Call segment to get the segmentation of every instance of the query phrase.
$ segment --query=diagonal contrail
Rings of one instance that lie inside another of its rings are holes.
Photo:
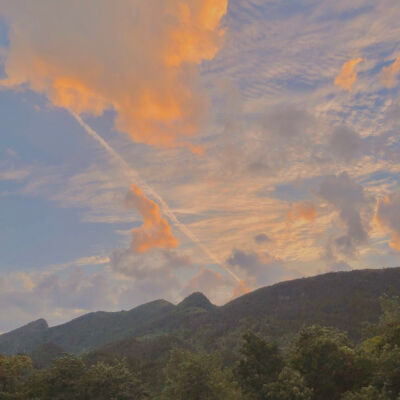
[[[146,194],[158,201],[164,214],[168,216],[173,223],[193,242],[206,254],[213,263],[217,264],[220,268],[225,270],[229,275],[243,287],[244,287],[243,281],[229,268],[216,257],[200,240],[186,225],[179,221],[179,220],[161,196],[139,176],[139,175],[120,154],[115,151],[109,144],[76,113],[72,110],[68,110],[75,119],[93,139],[94,139],[108,152],[119,165],[124,172],[141,187]]]

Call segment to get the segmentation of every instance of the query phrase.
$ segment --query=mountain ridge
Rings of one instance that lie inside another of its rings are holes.
[[[13,354],[20,352],[32,352],[38,347],[47,343],[52,343],[65,351],[76,354],[88,352],[107,346],[112,348],[112,344],[134,337],[139,343],[168,335],[193,342],[200,346],[215,346],[226,337],[248,327],[264,330],[266,335],[281,339],[297,330],[303,325],[318,323],[346,330],[355,339],[360,337],[363,325],[376,321],[380,313],[379,297],[386,293],[400,294],[400,267],[395,268],[355,270],[346,272],[333,272],[312,277],[282,282],[255,290],[221,306],[213,305],[204,294],[197,292],[193,293],[176,305],[164,300],[156,300],[136,307],[128,311],[110,312],[99,311],[86,314],[60,325],[48,327],[46,321],[41,319],[10,332],[0,335],[0,353]]]

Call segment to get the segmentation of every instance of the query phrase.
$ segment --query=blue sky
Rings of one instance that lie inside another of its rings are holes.
[[[2,76],[0,95],[0,301],[4,312],[0,318],[0,332],[44,316],[53,325],[92,310],[128,308],[161,297],[175,302],[194,290],[201,290],[219,305],[249,290],[279,281],[330,271],[398,266],[400,249],[399,146],[398,134],[400,110],[397,68],[400,8],[395,0],[374,1],[366,0],[344,1],[218,0],[217,21],[207,13],[209,5],[206,0],[172,0],[160,9],[154,2],[124,1],[112,4],[106,0],[16,2],[0,0],[0,56]],[[116,157],[89,134],[70,111],[77,114],[118,153]],[[142,253],[136,241],[146,239],[153,244]],[[351,90],[334,82],[338,76],[349,81]],[[144,190],[132,201],[132,183]],[[362,61],[346,70],[346,64],[361,57]],[[382,76],[391,73],[390,85]],[[254,240],[263,233],[269,240]]]

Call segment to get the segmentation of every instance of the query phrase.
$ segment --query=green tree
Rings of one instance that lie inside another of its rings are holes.
[[[277,380],[280,373],[284,365],[283,358],[276,343],[269,343],[250,331],[243,335],[243,342],[240,351],[242,358],[238,363],[235,369],[235,374],[243,392],[251,398],[256,399],[264,399],[264,386]]]
[[[299,372],[288,367],[285,367],[279,375],[278,380],[269,384],[264,385],[263,391],[265,400],[312,400],[312,390],[306,386],[304,379]]]
[[[184,350],[175,350],[171,352],[170,358],[165,369],[166,379],[166,383],[162,395],[162,399],[169,400],[231,400],[240,399],[240,392],[229,379],[229,372],[222,370],[222,365],[221,358],[219,354],[192,353]]]
[[[54,361],[52,367],[44,371],[36,371],[28,381],[25,387],[26,399],[49,400],[140,400],[148,398],[141,382],[129,368],[126,361],[119,361],[111,365],[99,362],[89,367],[87,367],[80,357],[68,356],[64,356]]]
[[[341,397],[341,400],[391,400],[385,395],[378,391],[379,390],[372,386],[366,386],[368,387],[364,387],[357,391],[347,392]]]
[[[20,391],[23,384],[28,377],[32,370],[32,360],[28,357],[23,355],[19,355],[8,357],[0,355],[0,399],[13,398],[17,398],[15,395]]]
[[[79,400],[84,398],[81,381],[86,372],[86,367],[84,363],[80,358],[68,355],[67,355],[55,360],[52,366],[48,371],[48,373],[43,375],[47,389],[47,395],[46,399],[59,400],[70,400],[74,399]]]
[[[119,361],[113,365],[110,365],[100,362],[90,367],[84,377],[82,378],[81,383],[83,388],[84,398],[88,400],[139,400],[148,398],[147,394],[142,383],[130,369],[125,361]]]
[[[356,387],[362,386],[366,378],[366,372],[361,368],[355,351],[351,348],[346,334],[327,328],[316,326],[311,326],[301,330],[294,341],[291,356],[291,365],[303,375],[307,386],[313,389],[313,400],[335,400],[340,398],[341,394]]]
[[[375,386],[382,389],[386,393],[387,393],[390,399],[397,399],[400,395],[400,347],[396,345],[395,346],[385,345],[379,355],[378,362],[378,367],[376,370],[373,382]]]
[[[360,349],[370,361],[371,365],[371,384],[375,387],[378,392],[382,392],[390,399],[397,399],[400,395],[400,301],[399,297],[394,297],[382,296],[381,301],[382,315],[376,329],[377,336],[371,338],[366,340],[361,344]]]

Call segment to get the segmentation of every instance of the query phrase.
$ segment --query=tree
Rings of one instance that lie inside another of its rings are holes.
[[[299,372],[292,369],[286,366],[279,375],[278,380],[267,385],[264,385],[263,391],[265,400],[312,400],[312,390],[306,386],[304,379]]]
[[[381,301],[382,315],[376,329],[378,336],[373,337],[364,341],[361,346],[361,350],[369,359],[373,367],[371,368],[372,374],[371,384],[380,392],[384,393],[390,399],[397,399],[400,395],[400,298],[396,297],[382,296]]]
[[[166,378],[166,383],[163,391],[162,398],[166,400],[234,400],[240,398],[240,393],[233,383],[230,382],[228,372],[222,369],[221,357],[217,354],[193,353],[183,350],[173,350],[171,354],[165,370]]]
[[[347,336],[343,333],[327,328],[316,326],[311,326],[301,330],[294,341],[291,357],[291,365],[303,375],[307,386],[313,389],[313,399],[335,400],[340,398],[341,394],[356,387],[362,386],[366,378],[365,373],[359,364],[355,351],[350,346]]]
[[[400,346],[400,297],[396,296],[391,297],[387,296],[383,296],[380,300],[381,303],[382,313],[378,326],[378,332],[383,338],[383,342],[392,346]]]
[[[254,399],[264,399],[264,386],[277,380],[279,375],[282,370],[284,364],[283,359],[277,344],[273,343],[269,343],[250,331],[243,335],[243,343],[240,351],[242,358],[237,365],[235,370],[235,374],[243,392]]]
[[[32,361],[29,357],[22,355],[18,355],[10,357],[7,357],[0,355],[0,398],[7,398],[5,394],[16,394],[20,389],[22,385],[32,371]],[[8,398],[13,398],[9,396]]]
[[[32,375],[31,379],[27,383],[25,389],[26,399],[51,400],[140,400],[148,398],[141,382],[129,368],[126,361],[118,361],[111,365],[99,362],[89,367],[87,367],[81,358],[70,356],[64,356],[54,361],[50,369],[43,371],[38,371]]]
[[[84,399],[81,383],[82,377],[85,375],[86,367],[82,359],[74,356],[66,355],[55,360],[51,368],[49,369],[48,373],[43,375],[47,389],[47,395],[46,399],[59,400],[70,400],[74,399],[79,400]]]
[[[342,396],[341,400],[391,400],[385,395],[378,391],[379,390],[372,386],[366,386],[368,387],[364,387],[357,391],[347,392]]]
[[[373,381],[374,385],[384,391],[388,395],[390,399],[397,399],[400,395],[400,347],[396,346],[385,345],[379,355],[378,360],[378,364]]]
[[[147,394],[142,383],[129,368],[125,360],[117,362],[113,365],[108,365],[100,362],[90,367],[81,382],[83,389],[85,399],[108,400],[139,400],[147,398]]]

